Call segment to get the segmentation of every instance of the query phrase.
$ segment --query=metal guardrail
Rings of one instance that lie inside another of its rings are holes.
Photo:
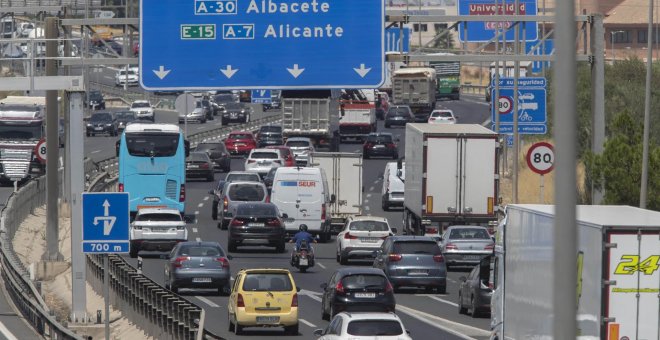
[[[89,86],[100,90],[104,93],[112,97],[113,98],[106,98],[106,101],[114,99],[116,100],[120,100],[128,106],[134,101],[147,99],[155,106],[162,109],[175,110],[174,100],[170,98],[166,98],[147,91],[142,92],[129,87],[125,91],[123,86],[118,87],[91,81]]]
[[[466,84],[462,84],[461,87],[461,92],[465,94],[476,94],[485,95],[488,87],[487,85],[478,85]]]

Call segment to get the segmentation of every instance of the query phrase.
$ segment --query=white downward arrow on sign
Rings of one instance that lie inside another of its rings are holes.
[[[235,73],[239,71],[239,69],[232,69],[232,66],[228,64],[226,69],[220,69],[220,70],[228,79],[232,78],[232,77]]]
[[[167,76],[171,71],[172,70],[165,70],[164,66],[162,64],[159,68],[159,70],[152,70],[161,80]]]
[[[299,68],[299,65],[294,63],[293,68],[287,68],[287,69],[291,75],[295,78],[296,78],[306,69],[302,68]]]
[[[371,68],[365,68],[365,64],[360,64],[360,68],[354,68],[355,71],[363,78],[370,72]]]

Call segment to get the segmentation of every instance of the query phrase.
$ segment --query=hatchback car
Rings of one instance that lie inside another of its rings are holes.
[[[363,158],[367,159],[373,157],[386,157],[394,159],[398,159],[399,153],[397,144],[395,143],[397,140],[393,138],[392,133],[370,133],[366,139],[365,143],[363,145]]]
[[[477,317],[482,313],[486,314],[490,312],[490,308],[492,293],[492,286],[490,285],[491,267],[491,258],[490,256],[483,259],[480,264],[473,268],[467,277],[460,277],[460,282],[458,300],[459,314],[466,314],[469,312],[472,317]]]
[[[235,155],[243,155],[248,154],[252,149],[256,148],[256,141],[252,132],[244,132],[234,131],[229,134],[224,143],[226,148],[230,154]]]
[[[395,288],[404,286],[413,287],[424,287],[429,291],[436,290],[443,295],[446,291],[447,271],[445,261],[437,243],[433,238],[420,236],[392,236],[387,238],[378,251],[373,266],[382,270]]]
[[[218,203],[223,200],[223,190],[224,186],[228,183],[239,181],[254,182],[261,182],[261,178],[258,174],[242,171],[231,171],[226,175],[225,179],[218,181],[216,188],[209,191],[209,194],[213,196],[212,211],[212,219],[215,220],[217,219],[217,215]]]
[[[429,124],[457,124],[457,118],[454,114],[452,110],[444,109],[440,109],[438,110],[433,110],[430,115],[428,121]]]
[[[250,246],[263,245],[275,247],[277,252],[281,253],[285,252],[285,237],[286,233],[281,217],[287,218],[285,216],[281,216],[277,207],[271,203],[241,203],[235,210],[235,215],[229,224],[228,247],[229,251],[235,251],[239,245],[246,245]]]
[[[315,151],[314,146],[310,138],[302,137],[293,137],[286,140],[285,146],[289,147],[293,153],[296,165],[308,165],[310,155]]]
[[[250,121],[250,117],[252,110],[247,104],[243,103],[226,103],[224,106],[224,110],[221,116],[221,121],[222,125],[226,125],[233,122],[246,123]]]
[[[232,259],[231,255],[227,255],[218,242],[194,242],[190,241],[178,243],[166,257],[168,261],[166,262],[164,272],[164,284],[166,288],[176,293],[181,288],[210,288],[217,289],[218,293],[229,292],[230,288],[230,278],[231,276],[229,260]]]
[[[276,146],[267,146],[266,149],[273,149],[280,150],[280,154],[284,159],[284,166],[295,166],[295,162],[294,158],[293,153],[289,147],[283,145],[280,145]]]
[[[322,310],[322,320],[328,320],[334,317],[337,313],[345,311],[380,312],[394,312],[396,303],[392,286],[385,275],[382,270],[373,268],[348,267],[350,268],[340,268],[333,274],[327,283],[320,284],[323,291],[321,306]]]
[[[336,315],[325,329],[316,329],[313,334],[320,337],[316,340],[349,340],[353,339],[368,340],[388,339],[405,340],[412,340],[407,330],[398,316],[393,313],[373,313],[365,312],[349,313],[343,312]]]
[[[117,121],[118,132],[120,133],[124,131],[125,127],[129,124],[136,121],[137,119],[136,115],[134,112],[130,111],[119,111],[114,113]]]
[[[86,136],[94,136],[98,134],[106,134],[110,136],[118,136],[118,131],[117,122],[113,114],[108,112],[98,112],[91,115],[86,125]]]
[[[187,241],[188,237],[188,231],[180,213],[178,209],[162,208],[144,208],[138,210],[134,220],[131,224],[129,229],[130,247],[130,258],[136,258],[140,250],[165,251],[170,251],[177,243]]]
[[[204,142],[199,144],[195,147],[194,151],[205,152],[208,154],[213,164],[214,169],[223,171],[224,172],[229,172],[231,168],[231,159],[228,153],[224,144],[219,142]]]
[[[247,202],[267,202],[268,198],[268,194],[266,186],[262,183],[258,182],[243,182],[239,181],[226,184],[223,190],[222,202],[218,202],[218,212],[220,221],[217,226],[221,229],[226,229],[230,222],[236,215],[237,209],[240,204]]]
[[[342,231],[336,237],[337,248],[336,253],[336,261],[345,266],[352,259],[373,259],[375,250],[379,249],[385,239],[390,236],[396,234],[397,230],[394,228],[390,228],[389,224],[386,218],[371,216],[349,216]]]
[[[237,272],[228,303],[229,331],[238,335],[242,334],[245,327],[284,327],[284,331],[291,335],[297,335],[299,330],[298,317],[298,289],[290,272],[285,269],[245,269]]]
[[[275,167],[279,167],[283,165],[285,161],[281,156],[279,150],[267,149],[253,149],[250,153],[245,162],[245,171],[254,172],[264,176],[269,172],[271,168]]]
[[[154,123],[155,119],[154,108],[148,100],[136,100],[131,104],[130,111],[136,112],[136,117],[141,120],[148,120]]]
[[[455,266],[472,266],[480,263],[481,259],[492,254],[494,247],[494,242],[487,230],[487,228],[479,226],[462,226],[451,226],[447,228],[440,238],[440,246],[448,267]]]
[[[408,122],[414,122],[414,116],[409,106],[405,105],[396,105],[389,108],[385,116],[385,127],[389,128],[393,125],[405,126]]]
[[[191,152],[186,161],[186,178],[203,178],[207,181],[214,181],[214,168],[213,163],[210,158],[208,154],[204,151],[198,151],[196,152]]]
[[[257,134],[257,142],[259,147],[262,148],[273,145],[280,145],[284,144],[282,132],[282,127],[278,125],[265,125],[261,126]]]

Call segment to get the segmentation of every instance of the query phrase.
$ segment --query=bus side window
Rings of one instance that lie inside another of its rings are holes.
[[[116,143],[116,156],[119,157],[120,147],[120,140],[117,140]]]
[[[190,142],[188,140],[184,140],[185,150],[185,156],[186,158],[189,157],[190,151]]]

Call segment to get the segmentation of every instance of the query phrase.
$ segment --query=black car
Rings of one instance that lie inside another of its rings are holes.
[[[259,148],[264,148],[268,146],[278,145],[282,145],[284,142],[282,132],[282,127],[278,125],[265,125],[260,127],[257,137],[257,144]]]
[[[398,159],[398,148],[395,142],[397,141],[392,135],[391,133],[370,133],[367,138],[363,146],[363,158],[366,159],[373,157],[386,157],[394,159]]]
[[[285,237],[286,233],[284,224],[281,218],[287,218],[286,214],[281,216],[276,205],[272,203],[242,203],[236,208],[236,212],[229,224],[228,247],[228,251],[236,251],[238,245],[249,240],[251,245],[256,241],[260,241],[267,245],[275,247],[277,252],[281,253],[285,252]]]
[[[135,112],[129,111],[119,111],[114,113],[117,121],[118,128],[118,132],[121,133],[129,123],[135,122],[137,119]]]
[[[219,113],[223,113],[225,110],[225,105],[229,103],[235,103],[236,101],[236,97],[234,94],[230,93],[219,93],[214,96],[213,97],[213,101],[218,107]]]
[[[218,169],[224,172],[229,172],[231,165],[231,158],[225,147],[224,143],[218,142],[206,142],[204,143],[200,143],[195,147],[194,151],[202,151],[208,153],[210,158],[213,163],[215,169]]]
[[[87,122],[86,127],[86,136],[94,136],[98,134],[107,134],[111,136],[117,136],[118,134],[117,122],[115,118],[112,113],[108,112],[97,112],[92,115]]]
[[[105,110],[106,109],[105,100],[103,95],[100,91],[96,90],[95,90],[88,92],[88,105],[93,109],[101,110]]]
[[[459,314],[466,314],[469,312],[472,317],[478,317],[481,313],[490,314],[490,309],[492,290],[490,285],[491,265],[491,256],[482,259],[479,265],[473,268],[467,277],[460,277],[460,281],[458,300]]]
[[[205,151],[201,151],[199,152],[191,152],[186,161],[186,178],[204,178],[208,181],[214,181],[214,169],[213,164],[209,156]]]
[[[348,267],[339,269],[334,273],[328,282],[321,284],[321,288],[324,290],[322,300],[322,319],[329,320],[337,314],[344,311],[355,312],[394,312],[396,303],[393,288],[382,270],[374,268]]]
[[[263,182],[266,186],[270,194],[272,187],[276,171],[277,171],[278,167],[273,167],[263,178]]]
[[[244,103],[228,103],[224,105],[225,110],[222,114],[222,119],[221,117],[222,126],[232,122],[245,123],[249,122],[251,110],[249,106]]]
[[[405,105],[399,105],[395,106],[391,106],[385,116],[385,127],[389,128],[393,125],[405,126],[408,122],[414,122],[415,118],[409,106]]]

